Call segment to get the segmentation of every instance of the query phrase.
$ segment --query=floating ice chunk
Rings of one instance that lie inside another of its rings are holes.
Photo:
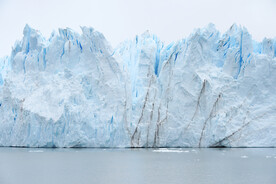
[[[29,150],[29,152],[36,153],[40,153],[45,151],[42,150]]]
[[[158,150],[153,150],[153,152],[158,152],[171,153],[178,153],[187,152],[182,150],[168,149],[156,149]]]

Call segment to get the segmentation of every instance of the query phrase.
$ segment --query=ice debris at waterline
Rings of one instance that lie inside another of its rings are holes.
[[[204,28],[195,30],[188,38],[166,45],[155,36],[147,32],[129,41],[125,41],[113,50],[103,35],[92,28],[82,27],[82,34],[78,34],[70,29],[59,29],[59,33],[54,32],[47,41],[39,32],[26,25],[23,39],[15,44],[9,57],[3,58],[0,62],[0,146],[49,147],[242,147],[276,147],[276,39],[265,39],[260,43],[252,40],[251,36],[245,28],[234,25],[225,33],[221,35],[211,24]]]

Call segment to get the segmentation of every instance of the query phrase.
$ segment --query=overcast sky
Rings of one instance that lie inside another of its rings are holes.
[[[215,24],[218,30],[224,32],[234,23],[240,24],[246,27],[252,35],[254,39],[259,41],[266,37],[274,38],[276,35],[276,0],[175,0],[23,0],[0,0],[0,57],[10,54],[11,48],[16,40],[22,39],[23,33],[23,29],[26,23],[38,30],[47,38],[53,30],[57,30],[60,26],[62,28],[69,27],[79,32],[81,25],[90,26],[103,33],[114,48],[121,41],[134,38],[135,35],[140,34],[147,30],[156,35],[167,43],[186,37],[196,28],[203,27],[211,22]]]

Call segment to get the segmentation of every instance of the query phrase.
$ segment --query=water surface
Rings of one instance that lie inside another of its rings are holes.
[[[250,148],[243,149],[239,148],[233,149],[179,149],[47,149],[13,148],[0,148],[0,184],[110,184],[108,183],[116,184],[182,184],[236,184],[276,184],[276,148]]]

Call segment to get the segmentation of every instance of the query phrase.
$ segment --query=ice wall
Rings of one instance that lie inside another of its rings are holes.
[[[246,29],[235,24],[223,35],[211,24],[204,28],[195,30],[188,38],[166,45],[154,35],[146,32],[132,40],[123,42],[117,48],[112,49],[102,34],[92,28],[82,27],[82,35],[68,29],[60,29],[58,33],[53,32],[52,36],[47,40],[37,31],[26,25],[23,39],[14,44],[11,56],[1,59],[0,65],[0,146],[53,147],[216,147],[220,146],[233,147],[276,147],[276,58],[276,39],[265,39],[260,43],[253,40]]]

